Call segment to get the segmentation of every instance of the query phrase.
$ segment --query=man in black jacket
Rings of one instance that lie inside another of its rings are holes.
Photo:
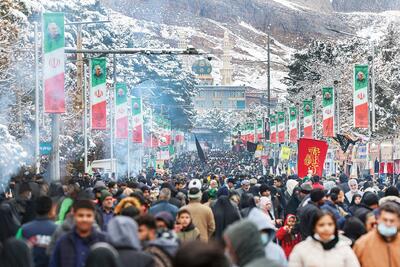
[[[310,236],[312,232],[312,230],[310,227],[312,223],[313,218],[320,208],[324,203],[325,195],[324,191],[321,189],[313,189],[310,194],[310,198],[309,202],[298,210],[297,215],[300,220],[300,223],[299,228],[303,240]]]

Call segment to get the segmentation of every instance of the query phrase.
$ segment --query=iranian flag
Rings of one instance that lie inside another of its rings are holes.
[[[313,138],[313,101],[311,100],[304,100],[303,103],[304,124],[304,138]]]
[[[256,127],[257,135],[257,141],[262,141],[263,137],[263,133],[264,129],[263,124],[263,119],[258,119],[257,122],[257,129]]]
[[[289,139],[290,143],[296,143],[297,141],[298,136],[298,132],[297,123],[298,125],[297,118],[298,116],[296,107],[290,107],[289,110]]]
[[[255,124],[251,122],[249,123],[247,123],[247,141],[254,142],[255,142]]]
[[[326,137],[335,137],[335,126],[334,128],[335,120],[335,107],[334,88],[332,87],[326,87],[322,89],[323,111],[323,136]]]
[[[286,141],[285,138],[285,113],[283,112],[277,112],[278,120],[278,139],[279,143],[284,143]]]
[[[128,119],[128,115],[127,88],[125,83],[117,83],[115,89],[115,116],[116,134],[116,138],[121,139],[127,139],[128,137],[128,126],[129,122]]]
[[[175,132],[175,136],[174,140],[175,144],[183,143],[184,141],[184,132],[182,131],[177,131]]]
[[[107,105],[106,100],[107,100],[106,93],[106,58],[95,58],[90,60],[90,64],[91,76],[90,80],[91,92],[91,128],[97,130],[105,130],[107,126],[107,116],[106,109]]]
[[[353,104],[354,128],[368,128],[369,124],[369,120],[368,97],[368,65],[354,65],[354,87]]]
[[[49,113],[64,113],[65,111],[64,72],[64,49],[65,45],[64,32],[64,13],[43,13],[43,34],[42,32],[43,39],[43,68],[44,90],[44,112]]]
[[[276,119],[276,115],[270,115],[270,137],[271,143],[277,143],[277,134]]]
[[[131,98],[131,102],[132,108],[131,106],[132,112],[132,139],[133,143],[143,143],[143,121],[142,106],[142,102],[140,97],[133,97]]]
[[[167,146],[172,143],[171,142],[172,132],[171,121],[161,116],[157,116],[156,118],[156,122],[158,126],[160,134],[159,135],[159,146]]]

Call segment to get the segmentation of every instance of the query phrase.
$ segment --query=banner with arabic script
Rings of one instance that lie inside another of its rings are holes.
[[[328,148],[327,142],[319,140],[302,138],[298,142],[298,176],[302,178],[303,177],[307,176],[309,170],[312,170],[313,175],[317,175],[322,176],[325,161]]]

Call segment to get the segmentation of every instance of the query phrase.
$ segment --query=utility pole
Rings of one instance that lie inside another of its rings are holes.
[[[74,108],[78,109],[85,106],[83,102],[84,97],[82,87],[82,81],[83,77],[82,73],[83,59],[83,54],[79,53],[77,55],[77,91],[78,93],[76,97],[76,103],[73,103],[77,106]],[[78,23],[77,28],[77,49],[82,49],[82,25]]]
[[[110,126],[110,139],[111,145],[110,149],[111,153],[111,169],[112,173],[116,172],[114,164],[114,125],[114,105],[115,105],[114,101],[115,101],[114,97],[114,93],[116,89],[116,54],[113,54],[113,85],[114,86],[110,87],[112,91],[110,94],[110,107],[111,105],[110,113],[110,117],[111,121]]]
[[[372,108],[371,106],[372,112],[372,133],[374,133],[376,129],[376,117],[375,100],[376,102],[375,95],[375,78],[374,67],[375,51],[375,47],[373,43],[371,43],[372,53],[371,58],[370,56],[369,60],[371,63],[371,68],[370,72],[371,78],[371,102]]]
[[[40,118],[40,106],[39,104],[40,100],[39,75],[39,63],[38,32],[38,26],[37,22],[34,22],[34,35],[35,65],[35,164],[36,174],[40,174]]]
[[[267,43],[268,61],[267,74],[267,91],[268,105],[267,110],[268,118],[270,117],[271,103],[271,90],[270,85],[271,87],[270,80],[270,26],[268,26],[268,30],[267,32],[268,36]]]
[[[335,100],[336,98],[335,104],[336,102],[336,107],[335,107],[337,126],[337,134],[340,134],[340,126],[341,128],[340,119],[340,100],[339,85],[340,81],[336,80],[334,82],[334,94],[336,95]]]
[[[84,86],[83,87],[83,94],[82,101],[83,99],[84,117],[83,121],[84,145],[84,172],[87,173],[88,173],[88,146],[87,137],[88,139],[87,132],[88,125],[87,124],[88,118],[87,105],[87,67],[88,66],[84,65],[84,69],[83,82]]]

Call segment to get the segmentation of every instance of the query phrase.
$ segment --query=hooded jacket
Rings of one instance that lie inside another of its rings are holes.
[[[296,232],[294,232],[290,233],[285,230],[284,227],[280,227],[277,232],[276,235],[284,251],[287,258],[288,258],[292,251],[295,245],[296,245],[301,242],[301,237],[300,233]],[[285,219],[284,226],[286,226],[289,218],[291,217],[295,217],[296,216],[292,214],[288,214]]]
[[[259,231],[256,225],[251,220],[246,219],[237,222],[229,226],[226,230],[224,234],[229,240],[236,255],[237,260],[236,264],[240,267],[270,267],[281,266],[277,263],[265,257],[265,248],[264,248],[261,240]]]
[[[268,238],[264,244],[266,257],[278,263],[282,266],[287,266],[287,260],[284,252],[282,248],[277,244],[272,241],[275,239],[276,234],[275,230],[275,226],[270,223],[266,214],[259,209],[254,207],[249,214],[248,219],[254,223],[255,223],[259,231],[266,232]]]
[[[109,223],[108,228],[108,240],[110,244],[114,246],[118,252],[120,260],[123,266],[142,267],[150,267],[154,265],[154,261],[151,256],[140,251],[141,247],[138,235],[138,226],[136,222],[132,219],[128,217],[124,216],[117,216],[112,219]],[[134,261],[131,259],[135,259]]]

